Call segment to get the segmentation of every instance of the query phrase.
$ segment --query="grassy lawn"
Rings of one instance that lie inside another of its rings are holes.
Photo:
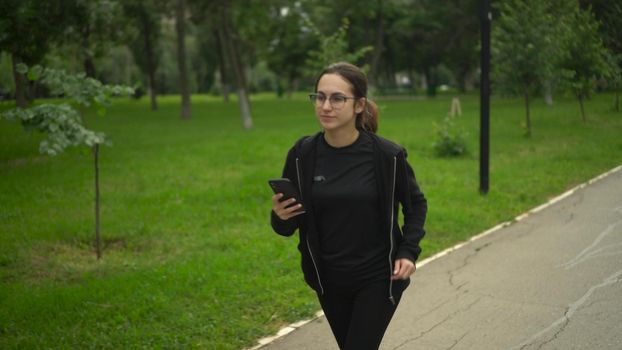
[[[71,149],[56,158],[38,155],[39,135],[23,133],[20,126],[0,120],[0,349],[55,348],[167,348],[238,349],[255,344],[256,339],[275,332],[283,325],[312,315],[319,307],[312,292],[302,281],[295,238],[287,239],[274,234],[269,226],[270,190],[266,180],[280,175],[286,152],[298,137],[318,131],[310,105],[301,94],[290,100],[278,100],[267,95],[253,96],[254,130],[242,131],[235,101],[227,104],[213,97],[193,96],[193,115],[191,121],[179,121],[179,97],[161,97],[159,112],[149,112],[147,98],[140,101],[119,100],[105,117],[87,117],[88,127],[106,132],[115,145],[101,149],[102,234],[106,244],[103,261],[96,261],[93,250],[94,224],[92,155],[83,149]],[[430,148],[435,136],[434,122],[440,122],[450,108],[450,96],[441,96],[433,100],[381,100],[380,134],[405,146],[429,205],[427,235],[423,242],[423,258],[533,207],[575,185],[622,163],[622,113],[612,112],[612,95],[598,95],[586,103],[588,122],[582,123],[577,101],[560,97],[552,108],[537,100],[532,107],[533,138],[523,137],[524,110],[521,99],[492,99],[490,193],[485,197],[478,193],[479,97],[472,95],[461,98],[463,114],[457,122],[468,134],[469,155],[456,159],[435,159]]]

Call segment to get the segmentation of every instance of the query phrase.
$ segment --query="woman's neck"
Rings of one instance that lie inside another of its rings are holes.
[[[351,129],[324,130],[324,137],[327,143],[331,146],[337,148],[344,147],[353,144],[357,139],[359,135],[359,129],[353,128]]]

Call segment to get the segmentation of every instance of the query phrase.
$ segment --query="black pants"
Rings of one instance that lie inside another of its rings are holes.
[[[395,305],[389,300],[389,280],[364,285],[356,288],[340,286],[327,286],[324,295],[318,295],[321,306],[341,350],[377,350],[381,342],[385,332],[400,300],[403,288],[394,289]],[[398,283],[407,281],[399,281]]]

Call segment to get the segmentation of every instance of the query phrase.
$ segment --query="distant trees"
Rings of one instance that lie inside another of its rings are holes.
[[[367,46],[349,50],[346,36],[349,26],[349,21],[344,19],[342,24],[336,31],[329,35],[321,33],[312,23],[308,23],[313,33],[317,38],[318,43],[317,47],[310,51],[306,63],[307,69],[309,76],[314,77],[324,68],[330,64],[339,61],[356,62],[362,59],[368,51],[374,50],[372,46]],[[369,66],[362,66],[363,71],[368,70]]]
[[[318,44],[318,39],[314,32],[310,27],[304,12],[301,8],[299,3],[292,6],[286,7],[275,6],[270,10],[270,29],[274,34],[273,39],[269,41],[265,48],[265,57],[268,68],[274,72],[276,76],[276,90],[278,95],[281,96],[285,93],[289,96],[297,89],[300,81],[304,77],[305,69],[305,63],[309,54]]]
[[[161,59],[162,20],[161,9],[154,0],[129,0],[124,2],[123,8],[126,16],[131,25],[134,30],[129,41],[129,46],[133,55],[134,61],[141,71],[147,78],[151,110],[158,110],[157,98],[158,88],[156,80],[156,72]]]
[[[0,50],[9,54],[12,62],[12,70],[15,87],[14,93],[17,107],[26,107],[28,100],[27,90],[28,83],[22,74],[18,72],[17,68],[20,63],[31,65],[41,62],[51,45],[59,42],[68,20],[63,13],[62,0],[43,1],[35,0],[2,0],[0,4]]]
[[[175,21],[177,57],[177,64],[179,71],[179,88],[181,96],[181,119],[189,119],[191,115],[191,111],[190,92],[188,82],[187,57],[186,52],[186,42],[185,44],[186,36],[185,34],[186,30],[186,0],[176,0],[174,14],[175,12]]]
[[[494,76],[495,86],[504,92],[523,96],[525,103],[526,136],[531,136],[530,98],[540,89],[550,87],[552,81],[557,80],[571,89],[579,101],[583,118],[585,120],[583,101],[593,91],[596,79],[608,75],[607,53],[597,32],[598,25],[590,11],[580,9],[577,1],[571,0],[544,1],[530,0],[507,0],[499,5],[500,17],[494,26],[492,39]]]
[[[546,3],[538,0],[510,0],[500,3],[500,17],[493,29],[491,42],[495,82],[495,86],[508,93],[523,96],[525,105],[525,113],[526,135],[531,137],[530,98],[538,87],[551,75],[555,64],[561,51],[555,38],[555,20],[547,10]]]
[[[598,30],[603,40],[603,43],[609,52],[607,61],[609,66],[609,76],[608,80],[610,87],[614,89],[615,95],[614,110],[619,112],[619,93],[622,86],[622,6],[621,1],[599,0],[580,0],[581,8],[589,8],[594,14],[596,19],[599,23]]]
[[[65,41],[77,43],[83,64],[84,71],[88,77],[96,78],[95,58],[100,57],[106,53],[110,48],[119,43],[127,41],[125,36],[127,32],[126,28],[127,20],[123,15],[123,9],[120,3],[116,1],[104,0],[75,0],[64,2],[63,7],[64,15],[69,18],[66,24],[67,28],[64,32]]]
[[[597,77],[603,77],[608,75],[609,68],[607,61],[608,53],[603,45],[602,40],[598,34],[598,24],[590,10],[581,10],[577,5],[566,17],[570,35],[567,36],[564,45],[565,54],[558,64],[564,73],[565,80],[576,97],[579,101],[581,113],[583,121],[586,121],[584,102],[590,95],[594,91]]]
[[[281,96],[312,86],[314,74],[331,59],[323,45],[338,37],[338,43],[328,44],[340,52],[339,57],[367,67],[373,93],[419,93],[423,88],[429,96],[434,96],[439,85],[447,85],[466,92],[478,84],[479,53],[479,0],[375,0],[362,3],[357,0],[272,0],[268,2],[249,0],[177,0],[173,1],[155,0],[3,0],[0,4],[0,66],[10,57],[15,64],[43,62],[77,72],[81,71],[109,83],[127,82],[138,76],[150,95],[151,109],[158,109],[157,94],[180,93],[182,119],[190,115],[191,93],[221,94],[226,101],[231,91],[237,94],[243,128],[251,128],[253,123],[250,92],[270,90]],[[527,135],[531,133],[530,100],[543,93],[551,98],[554,91],[578,86],[580,75],[585,83],[581,91],[573,90],[581,103],[590,92],[586,89],[596,76],[603,76],[600,87],[618,90],[620,85],[615,73],[622,69],[622,3],[602,0],[493,0],[493,81],[496,91],[521,95],[525,101]],[[13,73],[15,85],[0,81],[0,90],[12,89],[18,105],[26,105],[29,84]],[[581,50],[573,45],[581,35],[589,41],[591,50]],[[595,71],[582,71],[586,64]],[[344,18],[349,25],[342,28]],[[587,10],[595,15],[586,17]]]

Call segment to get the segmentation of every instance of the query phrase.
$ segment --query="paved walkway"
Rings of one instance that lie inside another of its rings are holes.
[[[513,224],[497,230],[425,265],[417,271],[384,338],[381,350],[490,349],[622,349],[622,167],[543,209],[530,214]],[[322,316],[266,346],[261,350],[338,350],[327,323]]]

